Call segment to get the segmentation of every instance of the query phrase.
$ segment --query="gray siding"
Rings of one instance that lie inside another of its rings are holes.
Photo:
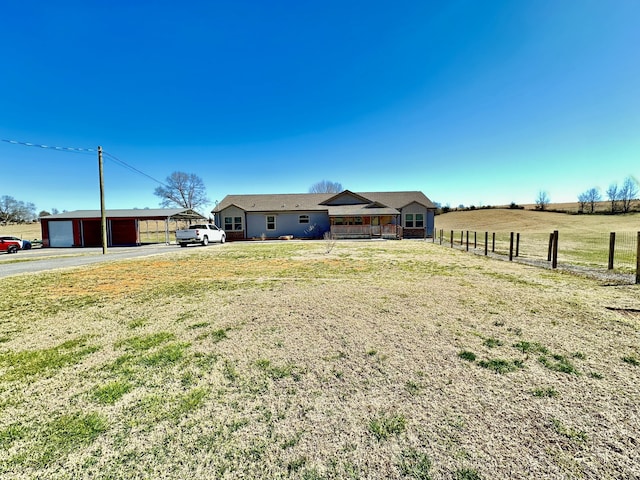
[[[247,213],[246,218],[247,225],[246,230],[246,234],[247,238],[260,238],[263,234],[267,237],[272,238],[287,235],[292,235],[296,238],[321,238],[324,232],[329,230],[330,226],[329,218],[327,212],[310,212],[302,212],[272,213],[268,212],[262,213]],[[276,218],[276,229],[267,231],[266,220],[267,215],[274,215]],[[309,215],[309,223],[303,224],[299,223],[299,219],[300,215]]]

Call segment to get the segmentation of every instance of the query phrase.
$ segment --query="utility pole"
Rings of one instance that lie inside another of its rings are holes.
[[[106,218],[104,192],[103,164],[102,151],[102,147],[98,146],[99,179],[100,189],[101,224],[102,250],[104,256],[107,252],[107,239]]]

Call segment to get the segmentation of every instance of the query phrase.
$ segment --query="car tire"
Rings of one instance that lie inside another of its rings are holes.
[[[14,244],[13,246],[9,246],[7,252],[8,254],[17,253],[18,249]]]
[[[204,246],[207,246],[209,242],[207,235],[206,237],[205,235],[202,241],[202,245]]]
[[[180,247],[185,247],[188,245],[185,243],[181,243],[183,242],[179,243]]]
[[[221,238],[220,243],[223,244],[225,243],[226,239],[225,235],[222,235]]]

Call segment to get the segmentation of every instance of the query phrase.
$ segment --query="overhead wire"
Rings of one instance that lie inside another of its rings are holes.
[[[70,147],[51,146],[42,144],[5,139],[0,139],[3,141],[12,144],[53,150],[74,153],[89,154],[94,155],[99,151],[94,148]],[[120,159],[114,155],[103,150],[103,156],[109,159],[123,167],[133,172],[141,175],[163,186],[168,187],[165,183],[157,179]]]

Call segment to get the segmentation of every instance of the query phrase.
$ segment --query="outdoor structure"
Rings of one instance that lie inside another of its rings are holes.
[[[226,231],[227,241],[264,238],[322,238],[325,232],[330,232],[334,238],[424,238],[433,236],[435,205],[421,191],[356,193],[346,190],[339,193],[303,194],[228,195],[213,209],[216,224]]]
[[[170,243],[170,221],[185,222],[207,218],[191,209],[126,209],[122,210],[106,210],[107,230],[107,246],[124,246],[139,245],[143,243]],[[101,220],[101,210],[79,210],[41,217],[42,241],[42,247],[102,247]],[[154,232],[161,232],[161,235],[154,235],[153,239],[146,242],[141,242],[141,225],[145,223],[149,231],[149,222],[154,223]]]

